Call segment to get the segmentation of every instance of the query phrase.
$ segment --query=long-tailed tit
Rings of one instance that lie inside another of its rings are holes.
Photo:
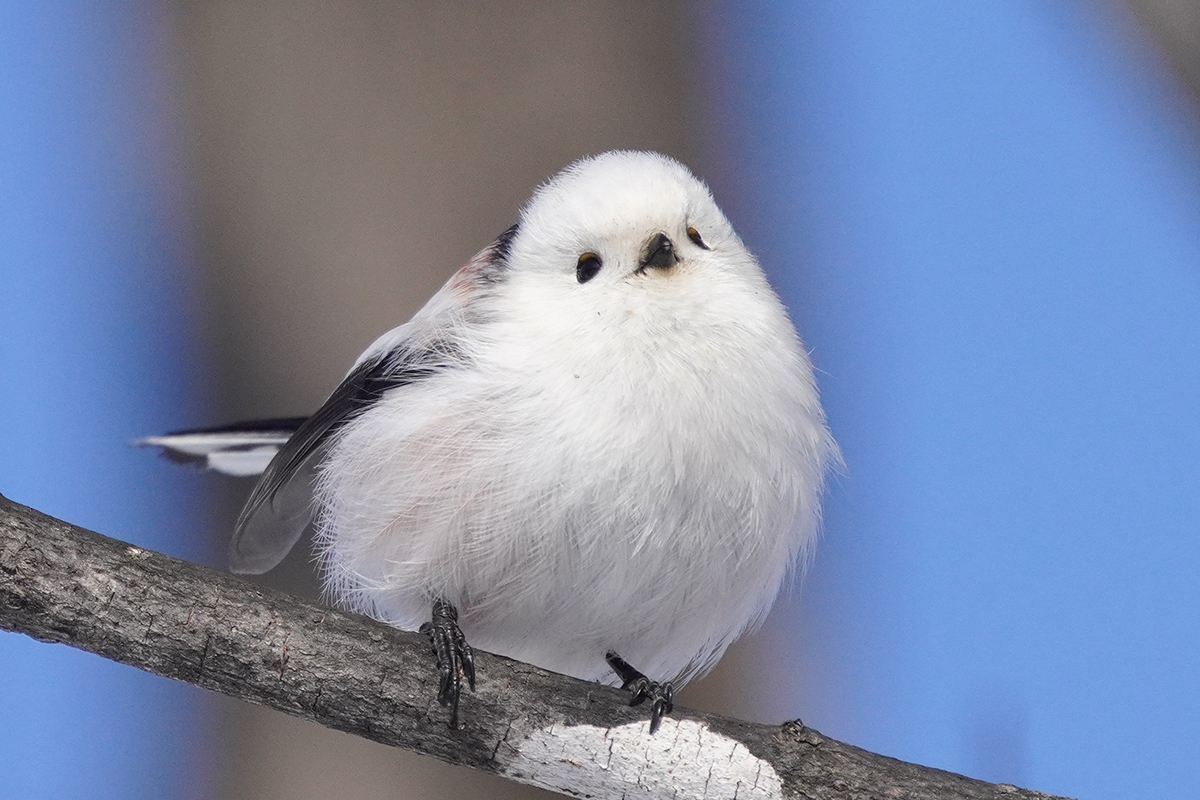
[[[456,273],[411,321],[383,335],[367,349],[322,407],[311,417],[196,431],[142,440],[230,474],[263,473],[237,523],[230,550],[233,571],[255,573],[272,569],[312,524],[326,586],[340,604],[402,628],[429,632],[441,672],[440,698],[456,724],[461,681],[475,682],[471,645],[583,679],[621,684],[652,704],[651,731],[671,708],[673,689],[709,669],[734,639],[765,617],[787,573],[814,540],[825,471],[838,452],[824,422],[810,362],[777,296],[703,183],[678,162],[654,153],[618,151],[576,161],[537,190],[513,226]]]

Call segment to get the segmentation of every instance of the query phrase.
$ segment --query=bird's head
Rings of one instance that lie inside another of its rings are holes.
[[[605,295],[619,301],[640,295],[678,292],[678,283],[762,278],[760,270],[703,183],[677,161],[652,152],[614,151],[576,161],[539,188],[522,212],[508,248],[507,261],[514,277],[528,277],[566,302],[603,303]]]

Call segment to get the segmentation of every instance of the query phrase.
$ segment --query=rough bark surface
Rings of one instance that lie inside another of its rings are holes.
[[[644,710],[627,706],[625,693],[477,651],[477,690],[464,696],[459,729],[449,729],[446,710],[436,702],[436,673],[425,637],[249,584],[234,577],[113,540],[47,516],[0,496],[0,628],[56,643],[64,643],[163,676],[260,704],[336,729],[579,797],[1006,798],[1050,798],[1043,794],[975,780],[877,755],[825,737],[798,722],[769,727],[677,708],[654,737],[648,736]]]

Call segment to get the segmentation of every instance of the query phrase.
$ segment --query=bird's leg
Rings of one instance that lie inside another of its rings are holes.
[[[457,728],[458,721],[458,707],[462,681],[464,675],[472,691],[475,687],[473,652],[459,626],[457,609],[443,598],[434,601],[432,608],[432,621],[421,626],[420,631],[429,636],[436,659],[440,677],[438,699],[442,706],[450,706],[450,727]]]
[[[607,662],[622,681],[622,688],[632,692],[630,706],[636,706],[648,699],[652,701],[649,733],[654,734],[659,728],[662,717],[673,710],[673,685],[669,682],[657,682],[649,680],[645,675],[630,665],[614,652],[609,651],[606,656]]]

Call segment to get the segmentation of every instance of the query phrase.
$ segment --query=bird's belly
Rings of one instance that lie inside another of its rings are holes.
[[[398,488],[379,487],[378,497],[407,497],[407,504],[366,503],[368,509],[391,506],[391,514],[358,513],[332,522],[333,536],[326,536],[327,564],[334,564],[334,590],[351,606],[410,630],[427,620],[432,599],[445,598],[459,608],[461,625],[474,646],[586,679],[609,679],[604,653],[612,649],[652,678],[666,680],[706,667],[774,595],[789,563],[787,535],[792,508],[781,498],[755,503],[766,478],[743,470],[737,475],[710,476],[697,469],[678,475],[588,468],[572,475],[558,467],[535,479],[528,470],[501,471],[489,481],[451,471],[413,475]]]
[[[746,626],[757,621],[774,597],[800,543],[792,531],[799,479],[793,458],[740,438],[742,428],[712,425],[701,402],[632,418],[625,412],[580,421],[547,408],[517,408],[505,419],[467,409],[448,417],[441,403],[414,409],[419,398],[407,397],[405,416],[385,408],[349,426],[327,458],[317,496],[323,508],[319,535],[328,585],[344,605],[411,630],[428,620],[433,599],[442,598],[457,606],[463,629],[472,645],[582,678],[608,679],[605,653],[612,649],[653,679],[670,679],[704,670]],[[783,434],[764,438],[790,444]]]

